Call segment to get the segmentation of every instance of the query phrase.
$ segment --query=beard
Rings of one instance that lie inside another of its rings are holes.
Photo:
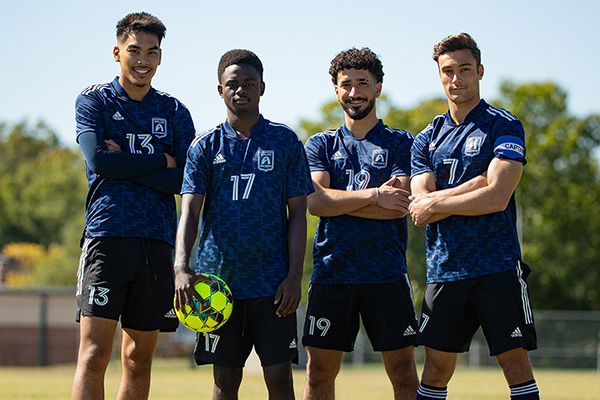
[[[362,106],[353,106],[346,103],[340,103],[344,111],[351,119],[356,120],[360,120],[364,118],[372,111],[375,106],[376,99],[374,96],[366,105],[363,109],[359,108]],[[353,99],[348,99],[351,100]]]

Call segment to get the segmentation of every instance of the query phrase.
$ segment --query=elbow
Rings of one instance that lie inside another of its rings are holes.
[[[506,198],[499,198],[493,199],[495,200],[490,203],[490,213],[501,212],[505,210],[508,206],[510,199],[510,197]]]

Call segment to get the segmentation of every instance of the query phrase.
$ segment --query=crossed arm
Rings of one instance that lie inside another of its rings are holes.
[[[410,214],[415,225],[420,226],[436,222],[451,215],[476,216],[502,211],[506,208],[522,174],[523,164],[518,161],[498,158],[494,158],[489,164],[487,172],[453,188],[436,191],[435,178],[433,172],[427,172],[413,177],[411,181],[412,196],[409,208]]]
[[[104,136],[91,132],[84,132],[77,138],[89,168],[95,173],[104,177],[116,179],[129,179],[154,189],[169,193],[178,194],[180,190],[183,176],[183,168],[178,166],[175,158],[167,153],[141,154],[122,152],[120,146],[112,139],[104,140]],[[177,159],[185,160],[185,151],[180,154],[176,154]]]
[[[336,216],[346,214],[363,218],[378,219],[392,219],[404,217],[408,212],[410,190],[409,185],[409,178],[405,176],[398,177],[394,176],[378,188],[370,188],[352,191],[348,191],[330,188],[330,174],[326,171],[312,171],[311,175],[315,190],[308,198],[308,209],[311,214],[319,217]]]

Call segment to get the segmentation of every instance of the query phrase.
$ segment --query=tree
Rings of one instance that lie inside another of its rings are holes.
[[[18,285],[66,285],[75,283],[79,245],[79,240],[83,227],[84,206],[87,186],[83,159],[79,152],[61,145],[56,134],[41,122],[31,128],[25,121],[10,128],[0,123],[0,210],[0,249],[6,248],[7,244],[16,242],[34,244],[44,249],[44,255],[30,265],[18,281]]]
[[[574,117],[568,113],[566,103],[567,94],[552,82],[517,85],[504,82],[497,104],[512,111],[523,123],[526,134],[527,157],[528,162],[517,190],[517,201],[521,212],[524,261],[531,265],[533,272],[528,279],[534,307],[548,309],[567,309],[600,310],[600,230],[600,177],[597,158],[593,155],[600,143],[600,115],[593,115],[583,118]]]

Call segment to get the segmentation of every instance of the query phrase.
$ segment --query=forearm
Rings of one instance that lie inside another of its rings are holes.
[[[174,265],[175,273],[186,272],[190,272],[189,263],[189,259],[196,239],[199,221],[199,217],[188,211],[182,209],[182,214],[179,223],[177,233]]]
[[[352,191],[348,191],[326,188],[319,188],[315,187],[316,191],[308,196],[308,209],[311,214],[320,217],[337,216],[345,214],[349,214],[355,211],[370,205],[375,205],[377,198],[376,188],[374,188]]]
[[[348,215],[362,218],[383,220],[403,218],[407,213],[404,211],[388,209],[374,205],[370,205],[348,213]]]
[[[429,192],[431,196],[439,197],[455,196],[471,192],[477,189],[482,188],[488,185],[488,181],[486,175],[478,175],[470,180],[461,184],[455,187]]]
[[[300,282],[303,275],[304,260],[306,248],[307,227],[306,214],[306,206],[303,211],[301,207],[293,211],[290,210],[289,217],[287,235],[289,265],[288,278],[296,280]]]
[[[78,140],[88,167],[95,173],[104,177],[116,179],[120,179],[129,178],[159,170],[167,167],[167,160],[164,154],[159,153],[153,154],[146,154],[128,153],[120,151],[108,151],[105,147],[103,136],[90,132],[79,135]]]
[[[180,194],[183,177],[183,168],[168,168],[129,178],[133,181],[154,189],[167,193],[176,194]]]

